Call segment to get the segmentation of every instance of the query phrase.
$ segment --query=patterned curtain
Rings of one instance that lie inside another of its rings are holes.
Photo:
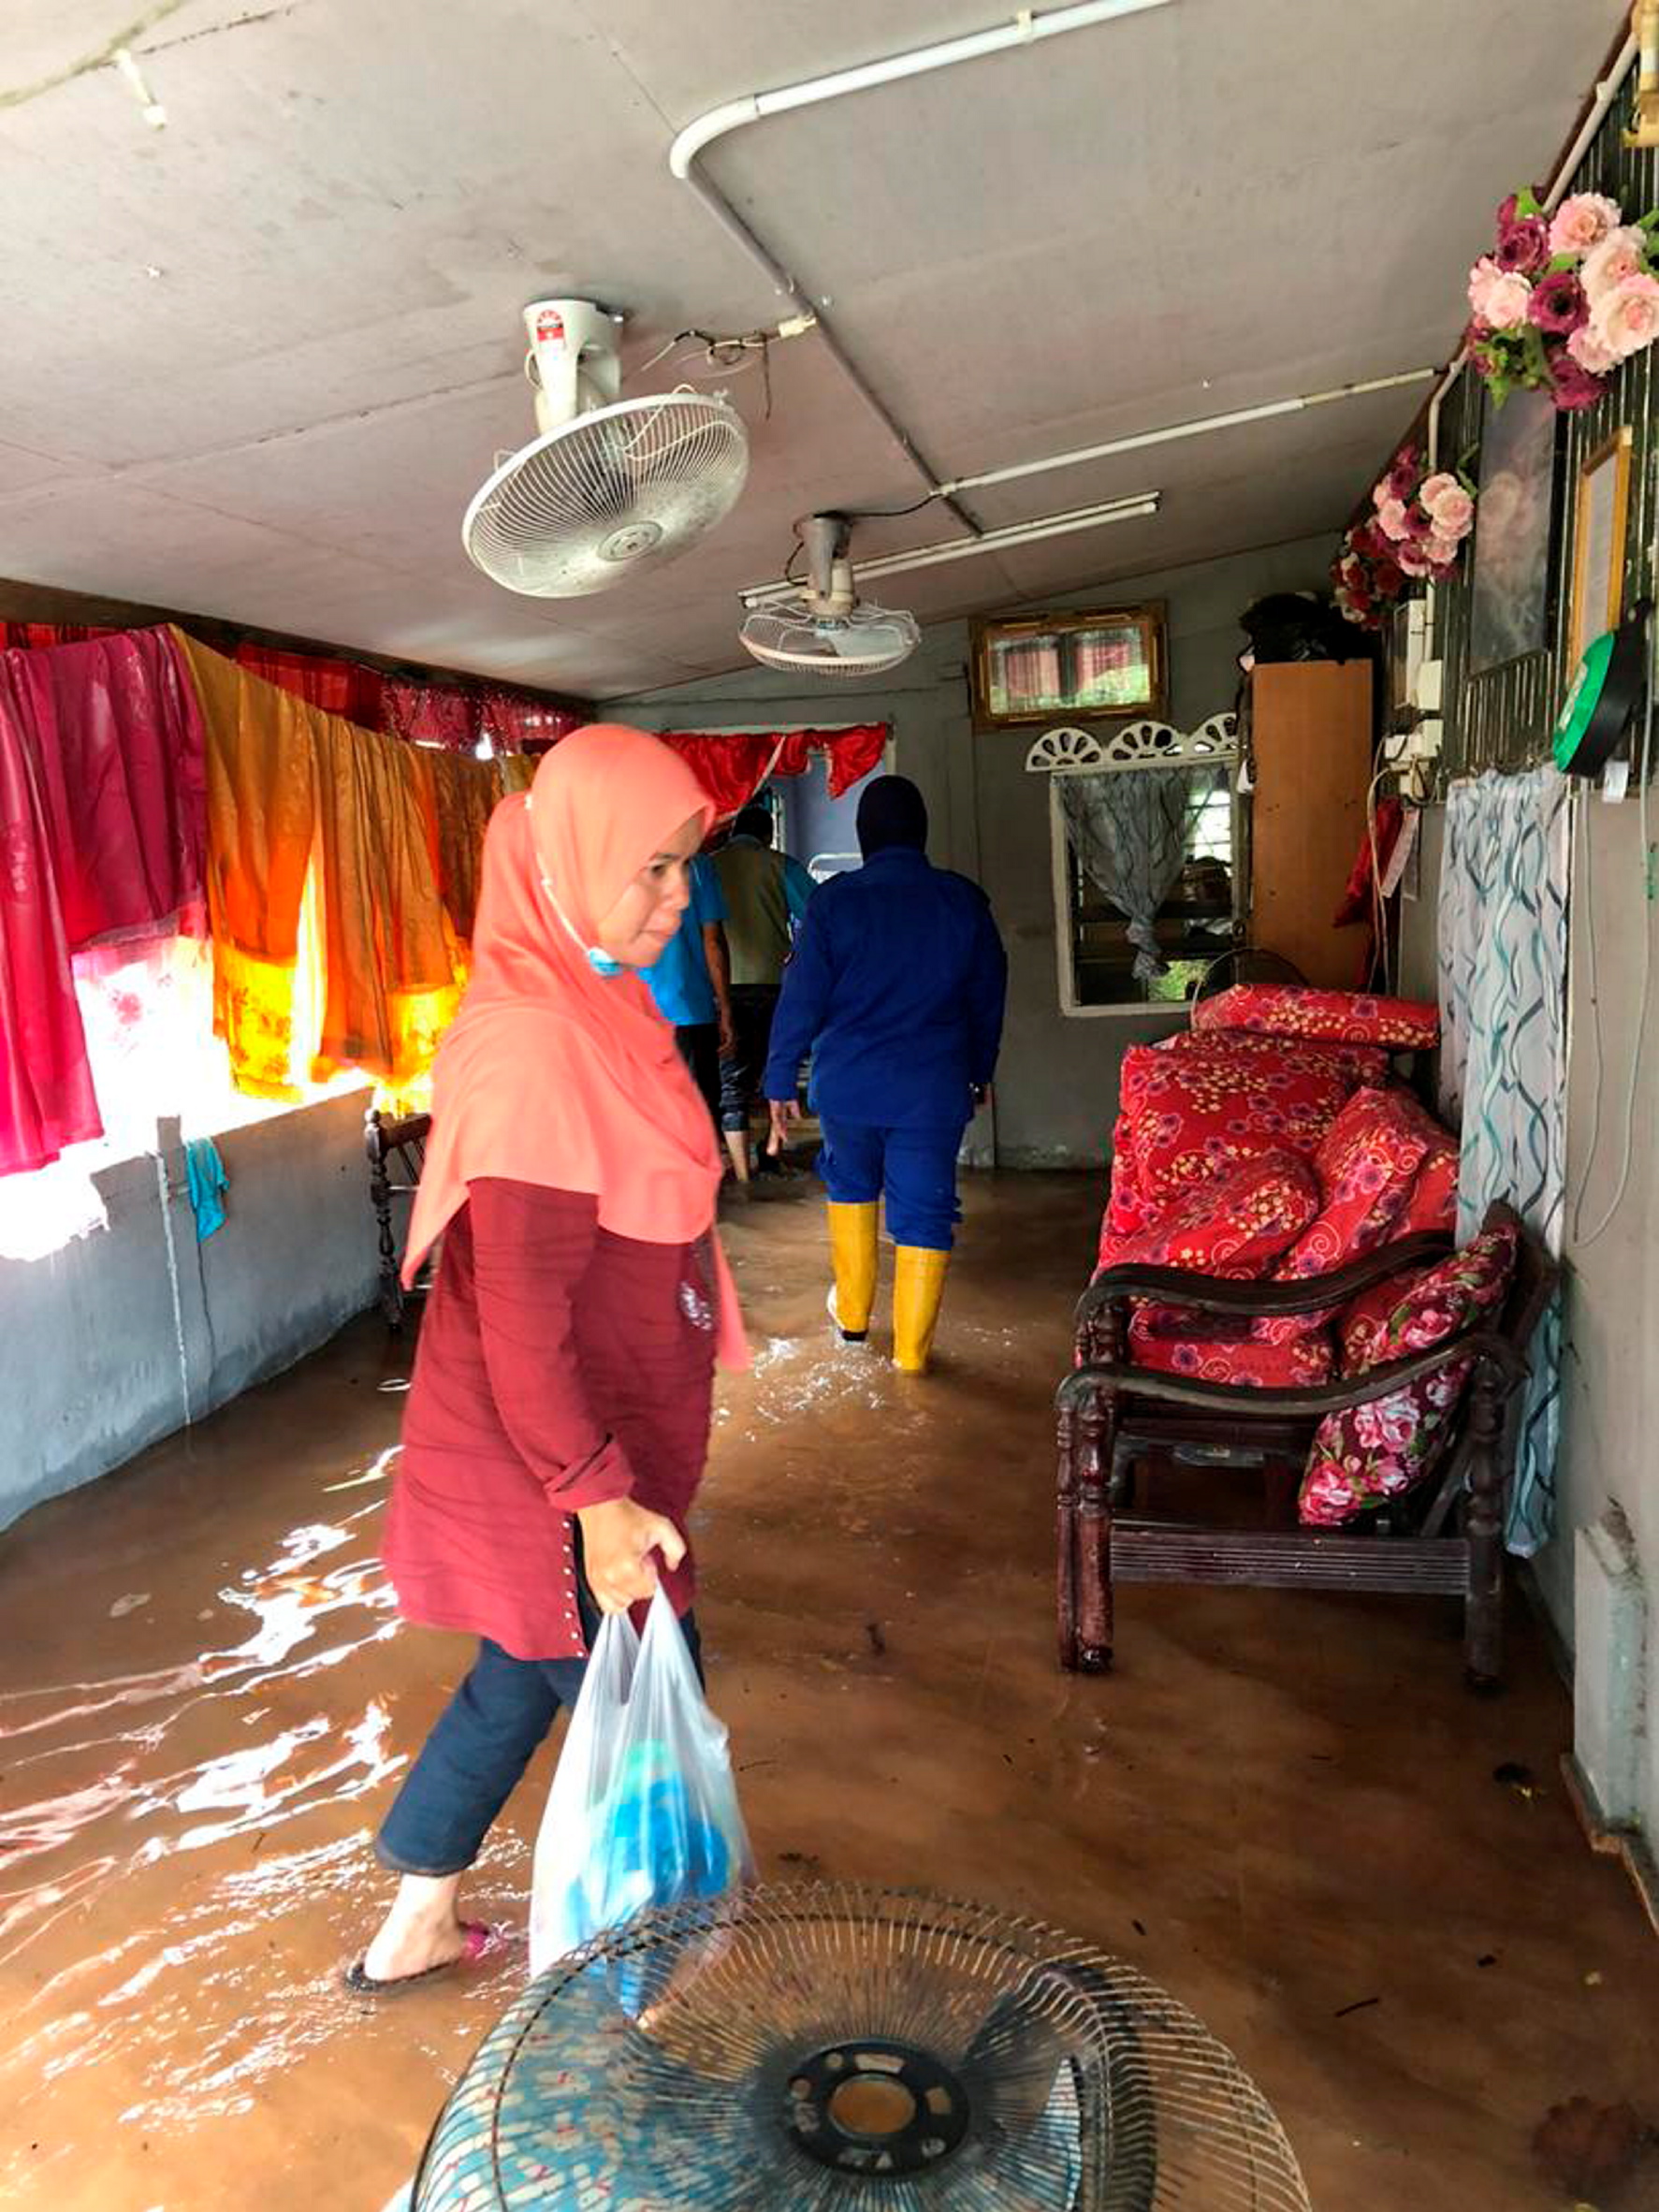
[[[1549,766],[1513,777],[1492,772],[1453,785],[1448,798],[1437,922],[1442,1042],[1439,1100],[1446,1119],[1461,1127],[1459,1239],[1472,1236],[1491,1201],[1507,1199],[1555,1255],[1561,1250],[1565,1205],[1566,974],[1570,808],[1566,779]],[[1552,1530],[1559,1411],[1560,1310],[1552,1306],[1535,1337],[1506,1538],[1511,1551],[1530,1557]]]
[[[1137,949],[1133,973],[1139,981],[1152,981],[1167,971],[1156,939],[1155,918],[1184,866],[1189,814],[1227,780],[1225,769],[1133,768],[1090,774],[1066,773],[1057,781],[1070,842],[1079,863],[1098,888],[1128,919],[1128,938]]]

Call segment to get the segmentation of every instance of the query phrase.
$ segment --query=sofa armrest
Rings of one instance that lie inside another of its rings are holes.
[[[1075,1413],[1099,1396],[1130,1394],[1139,1399],[1211,1412],[1241,1411],[1260,1419],[1314,1420],[1369,1403],[1466,1358],[1483,1363],[1496,1374],[1501,1397],[1508,1397],[1531,1371],[1526,1361],[1506,1338],[1488,1329],[1472,1329],[1454,1335],[1422,1352],[1330,1383],[1279,1390],[1205,1382],[1120,1361],[1093,1363],[1077,1369],[1059,1385],[1055,1402],[1058,1411]]]

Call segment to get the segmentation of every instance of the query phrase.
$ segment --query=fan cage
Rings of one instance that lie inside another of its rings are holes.
[[[740,642],[755,660],[772,668],[835,678],[866,677],[884,673],[904,662],[920,643],[920,631],[910,615],[862,603],[848,618],[816,618],[808,611],[755,610],[747,616],[739,631]]]
[[[507,589],[531,596],[576,596],[606,589],[627,575],[671,560],[727,516],[742,490],[749,466],[748,431],[741,416],[726,400],[706,393],[678,392],[625,400],[578,416],[515,453],[480,488],[462,520],[463,546],[475,567]]]
[[[575,2157],[584,2188],[632,2212],[756,2212],[787,2203],[796,2212],[1309,2212],[1307,2195],[1283,2129],[1237,2060],[1191,2014],[1133,1969],[1036,1921],[908,1892],[824,1885],[768,1889],[651,1912],[553,1967],[529,1987],[485,2041],[434,2128],[413,2194],[416,2212],[483,2212],[530,2203],[559,2212],[590,2199],[551,2185],[535,2194],[542,2158]],[[970,2139],[930,2169],[910,2175],[837,2171],[805,2155],[781,2117],[816,2055],[845,2042],[883,2042],[954,2071],[978,2114]]]

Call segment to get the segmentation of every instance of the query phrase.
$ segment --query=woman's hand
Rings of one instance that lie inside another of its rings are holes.
[[[624,1498],[581,1509],[577,1515],[583,1537],[583,1562],[588,1583],[603,1614],[617,1614],[651,1598],[659,1585],[652,1553],[660,1550],[671,1570],[678,1567],[686,1554],[686,1543],[672,1521]]]
[[[802,1115],[798,1102],[793,1099],[781,1101],[769,1100],[770,1133],[767,1148],[769,1156],[778,1158],[787,1148],[792,1128],[800,1126]]]

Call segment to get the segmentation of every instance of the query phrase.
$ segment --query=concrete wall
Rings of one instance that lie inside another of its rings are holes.
[[[207,1244],[197,1244],[177,1141],[163,1152],[170,1193],[165,1223],[153,1156],[125,1161],[96,1178],[109,1215],[108,1228],[36,1262],[0,1261],[0,1527],[40,1500],[96,1477],[183,1424],[203,1415],[314,1348],[373,1299],[379,1264],[362,1148],[362,1093],[344,1096],[230,1131],[217,1141],[228,1177],[227,1222]],[[179,1295],[176,1311],[166,1234],[170,1224]]]
[[[744,726],[773,717],[799,722],[885,719],[894,724],[896,767],[923,788],[933,819],[932,858],[981,880],[993,901],[1010,955],[1011,980],[1005,1050],[997,1082],[995,1129],[977,1125],[970,1150],[1005,1165],[1080,1167],[1099,1164],[1116,1113],[1118,1062],[1127,1044],[1169,1033],[1177,1018],[1150,1011],[1068,1018],[1059,1011],[1047,780],[1024,773],[1024,756],[1037,728],[978,735],[969,724],[967,624],[930,625],[916,655],[871,690],[812,686],[757,668],[606,706],[608,712],[646,727]],[[1186,728],[1234,704],[1243,638],[1236,618],[1252,601],[1269,591],[1318,587],[1325,582],[1331,543],[1309,539],[1058,597],[1054,606],[1166,602],[1171,680],[1171,720]]]

